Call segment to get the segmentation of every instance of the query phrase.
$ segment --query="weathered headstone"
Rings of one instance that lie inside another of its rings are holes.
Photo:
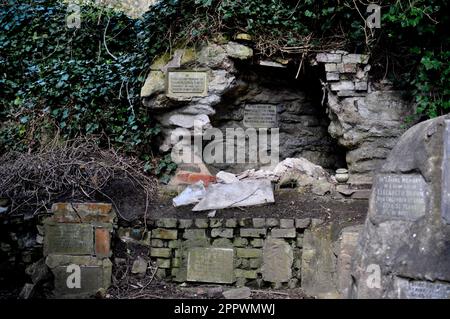
[[[449,210],[449,126],[450,116],[443,116],[416,125],[408,130],[400,139],[392,151],[375,179],[365,226],[360,236],[352,267],[352,274],[354,281],[349,297],[358,298],[447,298],[450,281],[450,226],[448,222]]]
[[[244,116],[243,123],[245,127],[258,128],[273,128],[278,127],[277,120],[277,109],[276,105],[266,104],[246,104],[244,110]]]
[[[275,283],[279,283],[288,282],[292,278],[292,274],[293,252],[292,248],[286,241],[282,239],[273,238],[269,238],[265,240],[263,251],[263,258],[262,275],[264,280]]]
[[[208,76],[207,72],[199,70],[188,70],[168,69],[167,74],[166,93],[170,96],[191,97],[202,96],[206,96],[208,91]]]
[[[59,223],[55,224],[47,223],[45,225],[44,251],[44,255],[53,254],[62,254],[85,255],[94,255],[94,230],[92,225],[88,224],[67,224]]]
[[[398,298],[409,299],[450,299],[450,284],[446,284],[437,282],[433,282],[418,280],[409,280],[401,278],[395,278],[395,285],[397,288],[398,295],[397,296]]]
[[[219,283],[232,283],[235,281],[234,270],[234,249],[230,248],[211,248],[195,247],[188,250],[187,273],[187,281]]]
[[[76,256],[54,255],[49,255],[45,261],[51,270],[55,278],[55,286],[54,295],[59,298],[75,298],[92,297],[101,288],[107,289],[110,285],[112,268],[112,262],[108,259],[100,259],[90,256]]]
[[[414,220],[424,215],[426,211],[426,205],[427,185],[421,174],[379,174],[376,178],[375,200],[376,210],[378,215],[384,216],[391,218],[409,219]]]

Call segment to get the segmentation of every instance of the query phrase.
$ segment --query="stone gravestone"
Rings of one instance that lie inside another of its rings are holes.
[[[45,226],[44,248],[45,247],[44,255],[53,254],[87,255],[94,255],[94,230],[92,225],[88,224],[72,224],[54,223],[56,224],[46,223]]]
[[[245,127],[258,128],[274,128],[278,127],[277,120],[277,109],[276,105],[266,104],[246,104],[244,110],[244,116],[243,123]]]
[[[48,255],[46,262],[54,275],[55,281],[54,294],[59,298],[86,298],[95,295],[100,288],[108,288],[111,282],[112,264],[108,258],[102,259],[90,256]],[[79,276],[78,286],[75,276]]]
[[[262,275],[264,280],[275,283],[281,283],[289,281],[292,277],[293,251],[291,246],[286,242],[283,239],[269,238],[265,240],[263,251],[263,258]]]
[[[185,98],[207,96],[208,90],[208,81],[207,79],[208,75],[206,71],[196,70],[188,70],[172,69],[168,69],[167,73],[166,88],[166,95],[174,97],[187,97]]]
[[[448,298],[450,281],[450,226],[448,222],[449,210],[448,202],[449,196],[449,115],[424,122],[409,129],[400,139],[392,151],[375,179],[367,217],[364,228],[360,236],[352,267],[353,284],[350,293],[350,297],[357,298]]]
[[[211,248],[195,247],[188,250],[187,273],[187,281],[221,283],[229,284],[235,282],[234,269],[234,249],[230,248]]]

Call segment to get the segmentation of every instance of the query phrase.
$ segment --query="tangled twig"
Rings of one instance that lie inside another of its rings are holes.
[[[12,152],[4,155],[0,158],[0,197],[8,197],[11,202],[9,213],[20,213],[35,214],[43,210],[48,210],[50,205],[54,202],[67,200],[74,201],[110,200],[115,207],[118,215],[125,219],[115,203],[115,199],[107,194],[106,189],[111,182],[119,180],[126,183],[145,195],[144,209],[148,210],[148,202],[154,199],[156,195],[156,179],[145,174],[143,170],[143,163],[134,158],[120,155],[113,148],[105,149],[100,148],[94,140],[80,139],[60,143],[56,139],[37,152],[29,154]]]

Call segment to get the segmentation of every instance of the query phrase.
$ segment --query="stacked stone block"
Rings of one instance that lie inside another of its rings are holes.
[[[157,267],[157,278],[180,282],[188,281],[188,266],[189,252],[195,249],[198,256],[200,248],[233,249],[233,284],[240,286],[248,285],[259,286],[287,286],[294,287],[299,285],[303,237],[304,230],[310,226],[311,222],[310,218],[298,219],[256,218],[199,218],[191,219],[161,218],[149,222],[150,227],[149,231],[150,257]],[[276,241],[270,247],[270,252],[267,243],[269,241]],[[283,263],[280,268],[278,263]],[[218,274],[218,280],[222,279]]]
[[[324,63],[326,74],[326,80],[330,85],[330,90],[340,97],[363,96],[368,92],[368,73],[370,69],[370,65],[368,63],[369,56],[362,54],[349,54],[348,52],[339,50],[328,53],[319,53],[316,57],[317,62]]]

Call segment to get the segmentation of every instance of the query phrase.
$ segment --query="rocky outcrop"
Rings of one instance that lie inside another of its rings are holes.
[[[204,129],[213,127],[221,130],[225,134],[226,128],[246,128],[244,124],[244,110],[247,105],[274,107],[277,114],[277,126],[280,130],[280,160],[290,157],[304,157],[316,164],[332,169],[344,164],[340,158],[341,154],[336,150],[336,144],[327,131],[329,121],[322,106],[303,88],[288,73],[281,64],[265,66],[253,62],[253,50],[248,46],[234,42],[223,44],[212,43],[197,50],[187,49],[176,50],[171,56],[165,55],[156,59],[141,91],[142,103],[152,111],[162,127],[163,139],[159,149],[165,153],[173,148],[187,131],[193,131],[194,123]],[[206,96],[194,96],[188,97],[167,95],[165,91],[166,72],[170,68],[205,70],[208,75],[208,90]],[[216,169],[238,172],[248,169],[261,167],[256,163],[213,164]]]
[[[391,152],[375,180],[367,218],[358,245],[352,269],[354,281],[350,297],[360,298],[450,298],[450,225],[448,217],[450,216],[450,189],[448,181],[450,177],[450,117],[446,116],[427,121],[414,126],[405,133]]]
[[[339,144],[347,148],[346,159],[350,175],[350,184],[370,184],[374,174],[379,168],[398,139],[405,130],[405,118],[413,112],[413,106],[402,97],[403,92],[387,90],[375,90],[369,80],[370,65],[368,64],[369,56],[360,54],[349,54],[344,51],[334,51],[330,53],[317,54],[316,60],[324,64],[326,74],[329,117],[331,121],[328,130],[331,136],[337,140]]]

